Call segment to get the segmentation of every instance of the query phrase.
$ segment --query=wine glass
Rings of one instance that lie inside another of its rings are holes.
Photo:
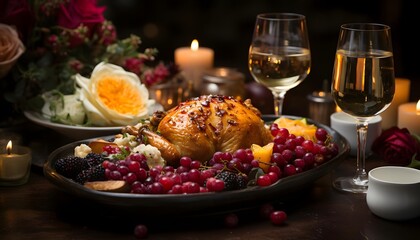
[[[333,185],[336,189],[349,192],[358,193],[366,193],[368,186],[368,177],[365,168],[365,154],[368,124],[369,119],[385,110],[390,104],[394,96],[395,88],[394,66],[390,27],[386,25],[373,23],[349,23],[341,26],[338,40],[332,77],[332,95],[336,103],[343,111],[356,119],[357,145],[357,155],[356,172],[353,177],[340,177],[334,180]]]
[[[270,89],[274,97],[274,114],[278,116],[282,114],[282,108],[285,95],[288,90],[297,86],[305,79],[310,72],[311,64],[311,57],[306,24],[306,18],[304,15],[292,13],[265,13],[257,15],[252,41],[249,49],[248,62],[248,66],[251,74],[255,80]]]

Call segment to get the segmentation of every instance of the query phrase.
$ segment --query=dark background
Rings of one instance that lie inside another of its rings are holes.
[[[331,80],[332,69],[339,28],[341,24],[349,22],[373,22],[391,25],[393,42],[395,67],[395,77],[405,77],[411,79],[411,88],[410,101],[417,101],[420,97],[419,87],[418,60],[414,57],[419,56],[418,41],[412,36],[418,29],[415,24],[418,23],[417,9],[411,1],[379,0],[372,0],[334,1],[310,0],[277,1],[271,0],[246,1],[234,0],[185,0],[158,0],[150,1],[128,0],[115,1],[109,0],[103,0],[99,2],[107,7],[106,17],[116,25],[118,37],[122,38],[134,33],[141,37],[143,43],[141,47],[156,47],[159,51],[158,58],[167,61],[174,61],[174,50],[179,47],[190,45],[193,39],[198,39],[200,45],[214,49],[215,53],[215,67],[233,67],[246,74],[247,82],[253,81],[247,69],[247,57],[249,44],[251,40],[256,14],[264,12],[294,12],[306,15],[312,54],[312,68],[309,76],[302,84],[291,90],[286,95],[284,114],[307,115],[306,95],[315,90],[320,90],[324,79]],[[302,107],[295,102],[302,103]]]
[[[149,0],[99,0],[99,4],[107,8],[105,14],[106,18],[115,24],[117,31],[117,35],[121,39],[133,34],[140,36],[142,40],[141,48],[157,48],[159,52],[158,58],[166,62],[174,62],[174,50],[179,47],[190,46],[192,39],[198,39],[201,46],[212,48],[215,53],[215,67],[228,67],[235,68],[245,74],[247,84],[255,83],[248,71],[247,66],[248,49],[251,41],[256,15],[265,12],[293,12],[303,14],[307,17],[307,21],[312,55],[312,67],[309,76],[298,86],[287,93],[284,106],[283,114],[308,117],[308,101],[306,96],[314,91],[321,90],[323,81],[330,83],[339,28],[341,24],[352,22],[373,22],[387,24],[391,27],[394,52],[395,72],[396,77],[402,77],[411,79],[411,85],[410,102],[420,100],[420,88],[419,61],[416,57],[420,55],[419,41],[413,36],[418,35],[419,14],[414,2],[406,0],[363,0],[341,1],[301,0],[256,0],[252,1],[230,0]],[[252,98],[253,104],[265,114],[273,113],[271,93],[263,87],[264,93]],[[0,106],[0,120],[6,124],[15,120],[14,112],[11,106],[1,101]],[[254,84],[252,89],[256,89]]]

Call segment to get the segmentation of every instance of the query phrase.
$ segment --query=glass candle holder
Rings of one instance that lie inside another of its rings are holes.
[[[8,144],[6,148],[2,148],[0,151],[0,186],[16,186],[24,184],[28,181],[30,173],[32,160],[31,151],[29,148],[21,146],[12,146]]]
[[[176,106],[184,100],[184,89],[186,88],[185,83],[186,85],[185,79],[180,75],[178,75],[166,82],[158,84],[155,84],[149,87],[149,93],[151,98],[156,100],[160,104],[161,104],[165,111],[166,111]]]
[[[222,68],[215,68],[211,70],[205,71],[202,77],[201,95],[209,95],[207,94],[220,95],[231,96],[237,98],[244,98],[245,92],[245,78],[244,74],[234,69],[221,67]]]
[[[307,99],[309,100],[309,117],[314,120],[318,122],[327,125],[331,124],[330,123],[330,116],[335,110],[335,104],[329,92],[321,91],[316,91],[311,94],[307,95]]]

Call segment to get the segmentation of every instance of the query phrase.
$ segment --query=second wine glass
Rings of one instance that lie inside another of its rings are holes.
[[[390,104],[393,98],[395,90],[395,84],[393,54],[391,40],[390,27],[382,24],[368,23],[354,23],[341,25],[335,58],[332,80],[332,95],[337,105],[341,108],[343,112],[347,113],[356,119],[357,145],[357,155],[356,172],[354,176],[336,178],[332,185],[337,189],[349,192],[358,193],[366,193],[368,186],[368,177],[365,168],[365,152],[367,137],[368,123],[369,119],[385,110]]]
[[[289,89],[293,88],[300,84],[307,76],[310,72],[311,66],[311,56],[305,16],[300,14],[290,13],[266,13],[257,15],[252,41],[249,50],[248,66],[251,74],[255,80],[270,89],[273,94],[274,100],[274,115],[282,115],[283,101],[286,93]]]

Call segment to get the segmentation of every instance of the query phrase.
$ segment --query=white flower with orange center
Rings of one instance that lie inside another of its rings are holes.
[[[76,82],[81,89],[80,98],[84,106],[90,124],[98,126],[113,126],[132,125],[138,123],[143,118],[148,117],[148,108],[155,102],[149,99],[149,93],[147,88],[140,81],[137,75],[133,73],[125,71],[122,67],[108,63],[100,62],[94,69],[91,75],[90,79],[84,77],[79,74],[76,75]]]

